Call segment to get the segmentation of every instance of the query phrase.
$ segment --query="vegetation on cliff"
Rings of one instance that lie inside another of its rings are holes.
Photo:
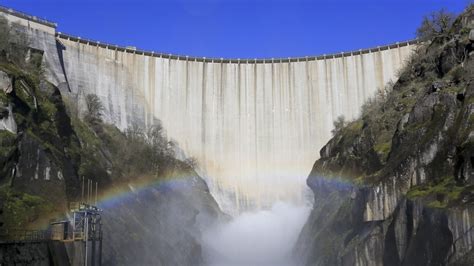
[[[307,223],[304,227],[296,248],[305,265],[472,265],[474,254],[471,244],[474,238],[471,221],[474,217],[474,73],[474,6],[470,6],[456,19],[444,11],[428,16],[418,31],[419,37],[424,41],[418,44],[411,58],[400,72],[397,81],[389,84],[363,106],[360,118],[347,122],[342,119],[336,120],[333,138],[320,150],[320,159],[315,163],[307,181],[314,193],[315,203]]]
[[[103,109],[102,104],[96,95],[86,95],[86,112],[79,114],[77,106],[63,96],[60,90],[44,78],[44,67],[42,63],[42,52],[28,48],[29,41],[25,34],[0,16],[0,71],[12,88],[0,88],[0,120],[13,118],[16,125],[16,132],[0,127],[0,229],[13,229],[40,228],[46,226],[49,219],[66,211],[69,202],[80,199],[82,178],[98,182],[100,190],[104,191],[114,186],[121,186],[123,183],[146,179],[157,180],[165,178],[172,172],[194,172],[189,162],[183,162],[177,159],[175,154],[176,144],[168,139],[158,120],[152,128],[131,127],[123,133],[114,126],[103,122],[101,118]]]
[[[437,12],[425,18],[422,25],[418,30],[419,38],[426,41],[419,44],[404,69],[399,72],[398,82],[389,84],[363,105],[360,118],[354,121],[346,122],[340,119],[335,122],[334,136],[321,151],[321,158],[315,165],[315,171],[325,175],[341,177],[360,184],[372,184],[401,171],[400,166],[410,158],[420,157],[426,148],[435,145],[434,158],[424,166],[427,185],[413,188],[439,194],[438,200],[444,197],[448,202],[460,196],[468,197],[463,201],[472,201],[473,184],[472,175],[474,117],[473,113],[474,91],[473,93],[474,61],[471,55],[473,45],[469,35],[472,25],[470,21],[473,7],[469,7],[463,15],[454,21],[454,16],[444,11]],[[432,193],[410,193],[411,196],[427,195]],[[447,206],[447,202],[432,206]],[[430,191],[429,187],[438,188]]]

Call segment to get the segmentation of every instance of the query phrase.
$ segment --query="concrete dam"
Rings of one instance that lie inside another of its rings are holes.
[[[2,13],[12,22],[24,26],[31,37],[34,47],[43,52],[49,80],[60,87],[69,100],[77,103],[81,112],[86,94],[98,94],[104,105],[104,119],[122,129],[135,125],[149,126],[161,120],[168,136],[176,141],[185,156],[196,158],[202,173],[207,179],[213,195],[225,211],[267,207],[276,201],[303,201],[304,183],[313,163],[319,156],[319,150],[330,138],[334,120],[342,114],[348,121],[358,116],[363,103],[389,82],[395,80],[397,72],[408,58],[416,45],[416,40],[357,51],[311,57],[276,59],[215,59],[170,55],[110,45],[57,32],[55,24],[2,8]]]

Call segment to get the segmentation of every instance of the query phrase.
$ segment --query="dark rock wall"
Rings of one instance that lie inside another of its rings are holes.
[[[361,117],[341,128],[321,151],[321,158],[315,163],[307,182],[315,196],[314,208],[294,250],[303,265],[473,265],[474,173],[474,66],[472,41],[467,37],[473,28],[474,7],[470,6],[455,22],[451,30],[423,45],[401,73],[398,81],[385,97],[366,106]]]
[[[28,265],[41,266],[45,266],[52,265],[49,255],[49,250],[47,242],[32,242],[28,243],[0,243],[0,265],[19,265],[24,266]]]
[[[151,185],[146,188],[136,189],[131,186],[124,196],[98,205],[105,210],[103,214],[104,226],[104,265],[201,265],[203,261],[201,252],[200,239],[202,230],[216,222],[222,215],[215,201],[210,194],[204,181],[193,172],[188,177]]]
[[[474,237],[473,223],[474,215],[474,206],[465,206],[457,208],[442,209],[426,207],[420,200],[413,200],[402,198],[391,215],[386,219],[374,221],[363,221],[364,200],[361,194],[353,196],[358,193],[363,193],[355,187],[348,187],[344,189],[334,189],[334,184],[329,184],[333,189],[324,188],[325,181],[321,180],[314,190],[316,196],[313,210],[300,235],[299,240],[295,248],[296,254],[300,259],[300,263],[306,265],[439,265],[454,264],[463,260],[472,252]]]
[[[8,139],[2,135],[0,139],[0,186],[0,229],[14,229],[37,228],[47,215],[52,218],[67,217],[68,203],[80,199],[81,183],[79,178],[80,168],[86,156],[93,155],[81,153],[83,148],[94,146],[90,153],[96,153],[97,166],[106,165],[112,168],[112,153],[121,143],[113,142],[108,134],[116,134],[119,140],[124,140],[124,134],[116,129],[107,131],[103,128],[112,128],[112,125],[102,125],[102,136],[78,119],[73,122],[58,88],[46,82],[35,82],[31,77],[12,66],[1,66],[0,74],[8,79],[14,88],[6,93],[2,92],[1,104],[7,103],[13,105],[13,114],[18,125],[18,132],[10,133],[0,129]],[[112,175],[113,171],[103,171],[103,176],[91,176],[98,182],[102,193],[118,190],[123,195],[110,204],[102,203],[104,228],[103,261],[105,265],[200,265],[202,261],[200,242],[200,232],[215,223],[222,215],[205,182],[187,165],[171,156],[164,158],[168,164],[162,163],[163,177],[151,174],[147,181],[151,183],[147,188],[136,191],[133,187],[143,185],[132,177],[120,181],[117,174]],[[1,257],[7,265],[17,262],[21,265],[65,265],[69,262],[73,265],[81,265],[82,245],[67,245],[61,248],[61,244],[56,243],[49,248],[40,243],[36,245],[25,243],[18,246],[0,244],[6,250]]]

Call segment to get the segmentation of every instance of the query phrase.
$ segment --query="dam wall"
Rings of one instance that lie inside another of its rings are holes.
[[[388,49],[376,49],[370,52],[355,55],[296,60],[278,60],[259,62],[252,60],[225,62],[221,60],[199,60],[155,56],[101,47],[91,42],[85,43],[59,34],[59,39],[66,48],[63,52],[66,72],[72,92],[81,100],[88,93],[97,94],[106,106],[106,120],[124,128],[134,123],[149,125],[157,118],[161,120],[170,137],[176,140],[187,155],[195,157],[211,181],[211,187],[229,193],[237,206],[250,204],[265,205],[277,199],[285,200],[302,196],[301,186],[320,150],[330,137],[333,121],[342,114],[349,120],[357,116],[363,103],[389,81],[394,79],[396,72],[410,54],[413,47],[409,44]]]
[[[56,39],[56,30],[57,24],[46,20],[15,11],[15,10],[0,6],[0,15],[4,17],[13,27],[15,29],[25,32],[28,37],[29,46],[35,49],[43,51],[43,57],[45,68],[45,74],[48,80],[58,86],[67,89],[68,86],[66,78],[64,74],[64,68],[62,64],[61,51],[62,49]]]
[[[416,46],[415,41],[344,53],[311,57],[280,59],[215,59],[168,55],[105,44],[56,32],[56,47],[42,47],[51,54],[55,48],[58,53],[46,57],[51,70],[49,77],[66,91],[72,102],[77,102],[80,110],[85,108],[84,99],[86,95],[92,93],[99,96],[105,106],[104,119],[124,129],[131,125],[153,125],[157,119],[161,120],[167,134],[177,142],[186,155],[196,158],[209,183],[212,192],[224,210],[228,211],[241,209],[266,207],[276,200],[295,201],[303,200],[304,181],[311,169],[313,163],[319,156],[319,150],[330,138],[334,120],[342,114],[348,121],[358,116],[363,103],[391,80],[395,81],[397,71],[401,68]]]

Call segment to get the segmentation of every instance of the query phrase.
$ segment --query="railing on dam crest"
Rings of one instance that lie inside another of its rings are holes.
[[[239,59],[213,58],[197,57],[169,54],[150,51],[140,50],[133,47],[124,47],[116,45],[104,43],[99,41],[92,40],[70,35],[59,32],[55,35],[60,39],[63,39],[88,45],[134,54],[154,57],[179,60],[212,63],[254,63],[258,64],[267,63],[277,63],[300,62],[338,58],[359,55],[403,47],[420,43],[420,40],[415,39],[388,45],[381,46],[353,51],[321,55],[317,56],[293,57],[283,58]]]
[[[45,19],[39,18],[35,16],[29,15],[25,13],[17,11],[7,7],[3,6],[0,5],[0,12],[2,12],[8,14],[27,20],[36,22],[50,27],[55,28],[57,27],[57,23],[52,22]]]

